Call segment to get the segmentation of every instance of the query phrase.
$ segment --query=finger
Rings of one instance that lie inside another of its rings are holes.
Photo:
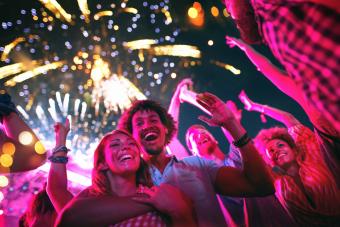
[[[218,97],[208,92],[205,92],[203,93],[205,98],[208,100],[209,100],[210,103],[213,104],[220,100]]]
[[[140,203],[148,204],[152,205],[153,203],[151,199],[150,198],[144,197],[135,196],[131,198],[132,200]]]
[[[70,128],[70,120],[67,118],[66,118],[65,123],[65,127],[68,131]]]
[[[203,94],[198,94],[197,97],[200,101],[204,103],[208,108],[212,107],[215,102],[213,98],[207,94],[210,94],[208,93],[201,93]]]
[[[198,119],[204,122],[210,126],[216,126],[216,125],[213,120],[208,118],[208,117],[202,115],[198,117]]]

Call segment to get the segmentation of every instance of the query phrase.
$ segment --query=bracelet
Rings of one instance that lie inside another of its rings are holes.
[[[250,142],[251,140],[252,139],[248,136],[247,131],[241,138],[236,141],[233,141],[233,145],[236,147],[240,148],[244,146]]]
[[[49,157],[48,160],[53,163],[59,163],[66,164],[68,161],[68,157],[60,156],[56,156],[56,157],[52,155],[52,156]]]
[[[64,152],[66,153],[71,150],[67,148],[67,147],[63,145],[52,149],[52,154],[54,154],[60,152]]]

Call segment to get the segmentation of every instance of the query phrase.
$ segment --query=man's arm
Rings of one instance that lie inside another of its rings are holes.
[[[272,181],[271,177],[264,162],[252,142],[244,139],[246,134],[246,130],[242,126],[239,121],[235,118],[233,114],[219,98],[209,93],[198,94],[197,101],[212,113],[212,118],[209,119],[204,116],[200,116],[200,119],[212,126],[221,126],[229,132],[234,141],[248,141],[248,142],[239,146],[239,149],[243,159],[243,169],[241,170],[230,167],[223,167],[218,171],[215,182],[215,186],[218,192],[224,195],[235,196],[241,196],[245,197],[250,196],[263,196],[273,194],[275,190]]]
[[[100,196],[96,197],[90,197],[82,198],[77,197],[72,200],[66,206],[62,211],[58,218],[56,222],[56,226],[81,226],[85,227],[98,226],[108,226],[112,224],[117,223],[130,218],[141,215],[150,211],[153,210],[150,206],[139,203],[134,201],[130,198],[126,197],[108,196]]]
[[[168,109],[168,113],[172,116],[175,121],[176,127],[178,130],[179,122],[179,114],[181,102],[180,98],[181,90],[186,89],[189,87],[187,86],[192,86],[192,81],[189,79],[183,79],[177,86],[172,98]],[[171,153],[175,155],[177,158],[181,159],[190,155],[188,153],[187,151],[183,145],[179,140],[178,138],[178,134],[176,133],[171,142],[167,145],[167,149],[169,149]]]

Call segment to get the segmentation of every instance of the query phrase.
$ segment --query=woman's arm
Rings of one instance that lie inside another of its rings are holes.
[[[294,80],[289,77],[287,73],[281,70],[270,62],[266,57],[259,53],[249,45],[245,43],[239,39],[227,36],[227,43],[232,47],[237,46],[246,53],[248,57],[258,69],[258,70],[262,72],[266,78],[270,80],[277,88],[287,95],[293,99],[302,107],[312,123],[316,127],[320,130],[327,134],[335,137],[339,137],[339,133],[334,128],[316,108],[308,101],[300,87],[298,87]],[[262,107],[259,108],[262,110]]]
[[[130,218],[138,216],[153,210],[154,209],[150,206],[133,201],[131,198],[125,197],[110,196],[84,197],[78,196],[69,202],[59,215],[55,226],[71,226],[69,227],[76,226],[90,227],[95,226],[108,226],[122,221]]]
[[[56,163],[52,159],[49,172],[48,177],[46,190],[51,201],[58,214],[64,207],[74,196],[68,191],[67,186],[67,174],[66,163]],[[66,143],[66,138],[68,133],[70,129],[70,125],[67,119],[64,125],[61,123],[56,123],[54,127],[55,131],[56,144],[55,148],[65,147]],[[67,151],[60,151],[51,155],[57,157],[62,157],[67,158]]]
[[[284,124],[287,128],[300,124],[300,122],[291,114],[285,111],[272,107],[253,102],[254,101],[250,100],[244,91],[242,91],[239,96],[241,102],[245,105],[245,109],[249,111],[254,111],[259,112],[276,120]]]

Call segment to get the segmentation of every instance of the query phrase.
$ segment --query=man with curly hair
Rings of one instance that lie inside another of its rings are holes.
[[[129,131],[133,136],[142,146],[144,158],[150,162],[150,170],[154,184],[159,185],[165,183],[172,185],[178,188],[187,196],[192,200],[197,217],[199,226],[227,226],[217,200],[216,194],[232,196],[265,196],[273,193],[271,181],[263,162],[252,143],[245,130],[225,104],[225,103],[215,96],[209,93],[204,93],[197,96],[197,102],[212,113],[212,118],[201,117],[199,118],[212,126],[222,126],[231,133],[235,144],[239,147],[242,155],[245,161],[243,169],[238,169],[231,167],[220,166],[211,160],[204,159],[197,156],[190,156],[178,161],[175,157],[167,154],[165,148],[172,138],[176,131],[175,123],[173,119],[164,108],[154,101],[148,100],[138,101],[133,104],[131,108],[124,112],[119,123],[119,128]]]

